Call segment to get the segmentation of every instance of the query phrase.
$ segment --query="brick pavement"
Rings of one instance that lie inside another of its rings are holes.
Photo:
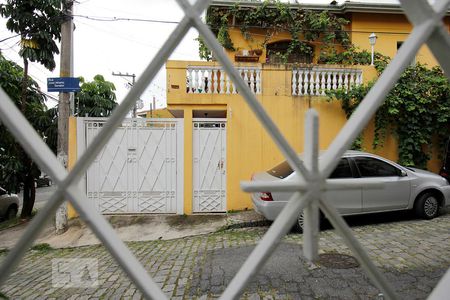
[[[227,230],[208,235],[165,241],[131,242],[129,246],[167,296],[173,299],[201,299],[214,298],[222,292],[245,259],[266,231],[264,227]],[[13,299],[140,299],[141,295],[102,246],[90,246],[69,249],[47,250],[30,250],[17,270],[0,289],[1,293]],[[403,219],[385,223],[356,226],[352,227],[355,235],[367,250],[375,263],[383,272],[398,293],[405,299],[425,299],[450,265],[450,212],[431,221],[412,219]],[[319,265],[312,267],[301,256],[302,235],[292,233],[286,236],[273,257],[268,261],[263,269],[251,282],[243,296],[244,299],[376,299],[379,292],[370,282],[362,269],[358,267],[339,269]],[[98,286],[83,288],[57,288],[52,286],[52,259],[92,258],[98,262]],[[320,232],[320,248],[323,253],[352,254],[338,235],[331,228]],[[0,251],[0,261],[4,259],[5,253]]]

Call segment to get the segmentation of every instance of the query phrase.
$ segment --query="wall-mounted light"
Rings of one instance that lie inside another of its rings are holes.
[[[375,33],[371,33],[369,36],[369,42],[371,46],[371,64],[373,67],[374,63],[374,46],[376,42],[377,37]]]

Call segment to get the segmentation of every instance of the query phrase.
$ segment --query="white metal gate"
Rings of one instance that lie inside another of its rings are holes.
[[[226,211],[226,119],[194,119],[193,126],[193,212],[222,212]]]
[[[108,214],[125,213],[182,213],[182,189],[177,189],[177,185],[181,184],[182,177],[177,181],[177,166],[183,166],[177,158],[183,151],[178,151],[177,147],[183,147],[183,142],[177,141],[182,135],[182,121],[175,119],[158,119],[154,120],[142,119],[127,119],[118,128],[88,169],[86,176],[86,190],[88,199],[94,202],[95,206],[100,212]],[[104,119],[82,118],[81,122],[83,122],[86,146],[90,145],[107,120]]]

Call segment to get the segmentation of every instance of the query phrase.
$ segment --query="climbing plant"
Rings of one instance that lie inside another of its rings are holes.
[[[313,41],[321,45],[321,51],[324,53],[332,52],[336,43],[347,49],[351,45],[348,34],[343,28],[349,22],[346,18],[339,17],[327,11],[315,11],[302,9],[300,6],[296,6],[277,0],[266,0],[254,6],[243,6],[238,3],[232,6],[213,6],[208,9],[206,16],[206,23],[215,34],[223,47],[228,50],[235,51],[235,47],[230,37],[229,32],[230,26],[235,27],[239,27],[242,35],[247,40],[253,40],[254,34],[262,34],[257,29],[264,29],[264,38],[261,46],[263,49],[273,35],[279,32],[288,32],[291,38],[287,51],[279,57],[286,62],[288,56],[295,51],[307,54],[311,54],[312,50],[308,43]],[[199,38],[199,54],[201,58],[209,60],[213,57],[201,38]]]
[[[339,17],[327,11],[317,11],[305,10],[299,5],[294,5],[276,0],[264,0],[256,5],[236,3],[232,6],[214,6],[209,8],[206,17],[206,22],[226,50],[237,51],[230,37],[230,28],[238,27],[246,40],[253,41],[255,36],[263,34],[261,48],[265,47],[277,33],[286,32],[290,34],[290,40],[286,51],[278,53],[281,62],[287,62],[290,55],[295,52],[306,56],[315,54],[310,44],[321,45],[317,62],[321,64],[356,65],[369,65],[371,61],[371,53],[365,50],[361,51],[351,44],[348,33],[344,29],[349,20]],[[429,68],[420,64],[407,68],[376,114],[374,119],[375,127],[373,146],[375,148],[382,145],[387,133],[394,133],[398,139],[399,163],[409,166],[425,167],[430,157],[434,136],[442,147],[450,134],[450,84],[440,68]],[[375,82],[370,82],[348,90],[333,90],[327,92],[329,99],[338,99],[348,119]],[[390,57],[374,52],[374,67],[380,75],[390,61]],[[211,60],[212,54],[199,36],[199,54],[202,59]],[[354,149],[362,149],[362,136],[353,143]]]
[[[435,137],[442,149],[450,134],[450,83],[440,68],[436,67],[431,69],[419,64],[406,69],[395,86],[387,96],[384,104],[380,107],[375,116],[375,135],[373,144],[374,148],[381,145],[387,133],[392,132],[397,136],[398,142],[399,163],[406,166],[415,166],[424,168],[431,155],[431,146]],[[339,100],[348,119],[375,82],[371,82],[348,91],[342,90],[328,91],[329,98]]]
[[[352,45],[342,51],[338,52],[334,49],[333,49],[326,53],[321,53],[321,54],[318,60],[318,64],[325,64],[348,65],[370,65],[371,61],[371,53],[366,50],[361,51]],[[380,75],[390,61],[390,58],[378,52],[374,52],[374,67]]]

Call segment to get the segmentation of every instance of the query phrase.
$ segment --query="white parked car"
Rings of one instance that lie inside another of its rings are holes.
[[[331,202],[343,216],[402,210],[413,210],[420,218],[431,219],[439,215],[439,208],[450,205],[450,185],[444,177],[427,171],[414,168],[407,168],[389,160],[373,154],[356,151],[347,151],[328,180],[344,184],[351,182],[352,188],[325,191],[322,196]],[[269,220],[274,220],[291,197],[292,192],[277,192],[253,193],[252,198],[255,210]],[[285,161],[266,172],[258,173],[252,176],[252,181],[288,181],[296,176],[289,164]],[[301,230],[303,226],[303,214],[299,214],[297,227]],[[381,183],[382,188],[373,186],[373,183]]]
[[[1,187],[0,188],[0,218],[2,218],[8,220],[14,218],[17,214],[19,206],[19,199],[17,195],[15,194],[9,194],[6,190]]]

